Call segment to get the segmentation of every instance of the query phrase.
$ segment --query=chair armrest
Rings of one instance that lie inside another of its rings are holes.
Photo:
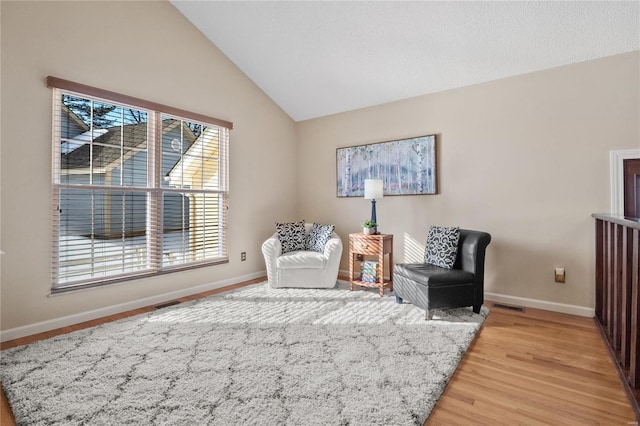
[[[325,267],[325,275],[324,279],[326,280],[325,285],[327,287],[332,287],[335,285],[339,272],[339,267],[343,249],[342,241],[336,233],[333,233],[331,238],[326,242],[324,250],[324,255],[327,259],[327,263]]]
[[[278,237],[277,233],[272,234],[267,240],[266,239],[262,246],[263,254],[264,254],[265,249],[272,251],[276,250],[275,251],[275,253],[276,257],[280,255],[281,253],[281,243]]]
[[[460,240],[459,245],[458,258],[454,267],[456,269],[461,269],[479,276],[483,276],[484,272],[485,252],[491,240],[491,236],[489,233],[464,229],[460,229]]]
[[[332,254],[339,251],[341,255],[342,249],[342,242],[340,238],[337,234],[333,233],[331,237],[325,245],[323,254],[328,258],[331,258]]]
[[[277,233],[275,233],[265,241],[262,246],[262,251],[265,261],[267,272],[267,277],[269,282],[276,284],[277,274],[277,259],[281,254],[282,250],[282,246],[280,241],[277,236]]]

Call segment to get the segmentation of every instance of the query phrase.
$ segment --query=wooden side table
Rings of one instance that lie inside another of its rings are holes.
[[[362,233],[349,234],[349,268],[350,290],[353,290],[354,285],[369,287],[378,287],[381,298],[384,294],[384,288],[388,287],[391,292],[393,288],[392,272],[393,268],[393,234],[387,234],[370,235]],[[362,255],[363,259],[365,255],[376,255],[379,267],[379,273],[376,278],[376,282],[366,282],[358,279],[354,279],[354,263],[358,255]],[[388,255],[389,269],[389,280],[385,281],[385,273],[384,260],[385,254]]]

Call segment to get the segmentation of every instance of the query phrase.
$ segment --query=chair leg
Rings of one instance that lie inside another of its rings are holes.
[[[433,312],[429,310],[425,310],[425,320],[431,320],[433,316]]]
[[[402,304],[403,303],[403,299],[401,297],[397,296],[395,296],[396,300],[397,305],[398,304]]]
[[[473,312],[477,314],[479,314],[481,309],[481,305],[474,305],[473,308]]]

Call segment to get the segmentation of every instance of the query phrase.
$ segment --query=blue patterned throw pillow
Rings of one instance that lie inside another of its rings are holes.
[[[428,235],[424,258],[424,263],[426,263],[448,269],[452,269],[456,259],[460,232],[458,227],[451,227],[431,226]]]
[[[306,240],[306,250],[308,250],[323,253],[325,245],[330,239],[335,227],[334,225],[328,225],[318,224],[314,223],[308,236]]]
[[[305,249],[306,238],[305,229],[305,220],[297,222],[289,223],[276,223],[276,231],[282,246],[282,254],[293,251]]]

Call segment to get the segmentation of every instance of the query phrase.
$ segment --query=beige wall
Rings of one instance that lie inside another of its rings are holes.
[[[360,223],[370,216],[370,202],[361,198],[336,198],[336,148],[437,133],[439,195],[385,197],[377,202],[377,214],[381,232],[394,234],[394,261],[400,262],[420,256],[429,224],[441,224],[488,231],[494,236],[487,253],[486,291],[512,296],[587,307],[594,307],[594,223],[590,213],[609,211],[609,150],[640,148],[639,54],[636,52],[415,98],[298,123],[298,198],[300,218],[336,223],[337,231],[346,243],[349,233],[360,231]],[[566,284],[554,284],[553,271],[556,266],[567,268]],[[346,254],[340,267],[348,269]]]
[[[6,253],[1,258],[1,326],[4,330],[189,288],[244,276],[264,270],[260,245],[272,231],[274,218],[293,219],[297,208],[295,200],[295,123],[241,72],[168,2],[15,2],[1,1],[1,183],[1,249]],[[229,264],[58,296],[50,297],[51,185],[51,91],[44,83],[47,75],[54,76],[235,122],[230,144],[230,185]],[[248,261],[240,263],[240,251],[247,251]]]

